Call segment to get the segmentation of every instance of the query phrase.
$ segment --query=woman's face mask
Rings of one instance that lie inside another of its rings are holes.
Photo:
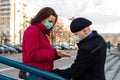
[[[53,24],[47,21],[43,24],[45,25],[47,29],[51,29],[53,25]]]
[[[81,40],[81,38],[79,36],[75,35],[74,34],[73,38],[78,44]]]

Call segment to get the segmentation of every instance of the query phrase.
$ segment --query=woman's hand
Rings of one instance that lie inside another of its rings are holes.
[[[68,52],[63,51],[65,50],[57,50],[58,56],[63,57],[71,57],[71,54]]]

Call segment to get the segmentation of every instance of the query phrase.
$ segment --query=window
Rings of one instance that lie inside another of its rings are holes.
[[[6,8],[4,9],[0,9],[0,11],[10,11],[10,8]]]
[[[0,0],[1,4],[3,2],[11,1],[9,0]]]
[[[6,3],[8,4],[0,4],[1,7],[6,6],[10,6],[10,3]]]

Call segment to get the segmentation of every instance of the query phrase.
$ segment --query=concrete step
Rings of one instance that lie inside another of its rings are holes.
[[[107,55],[105,67],[105,70],[106,80],[116,80],[120,80],[120,73],[119,68],[120,70],[120,60],[119,56],[113,55],[109,54],[111,55]],[[59,64],[60,65],[55,67],[62,69],[63,69],[67,68],[71,66],[71,61],[72,63],[73,61],[74,60],[70,61],[69,60],[67,61],[70,62],[70,63],[66,64],[62,62],[64,61],[64,59],[61,60],[60,59],[59,62],[61,61],[61,63],[65,65],[64,66],[60,66],[61,64]],[[56,61],[57,66],[58,64],[57,65],[58,62]],[[66,58],[65,61],[66,60],[67,60]],[[118,73],[119,71],[119,74]],[[118,78],[119,78],[119,79],[118,79]]]
[[[114,58],[110,60],[110,61],[105,64],[105,72],[109,71],[112,67],[119,59],[119,57],[114,57]]]
[[[115,80],[120,80],[120,68],[117,74],[114,79]]]
[[[106,63],[110,61],[112,60],[110,59],[112,59],[116,56],[114,55],[109,55],[108,57],[107,55],[106,62]]]
[[[109,55],[108,57],[107,55],[106,62],[107,63],[111,61],[111,60],[115,58],[115,56],[116,55]],[[60,69],[65,69],[71,66],[71,64],[66,64],[68,65],[64,64],[66,65],[62,66],[56,67]],[[59,60],[59,62],[61,61],[63,60]],[[61,63],[63,64],[62,61]],[[115,60],[116,60],[117,59],[115,59]],[[56,63],[57,65],[57,62]]]
[[[114,65],[115,66],[113,66],[109,69],[110,70],[105,73],[106,77],[106,80],[116,80],[113,78],[115,78],[120,68],[120,59],[117,61],[116,62]]]

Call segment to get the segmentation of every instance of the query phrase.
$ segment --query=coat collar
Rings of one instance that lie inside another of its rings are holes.
[[[40,30],[41,31],[45,34],[50,35],[50,30],[46,28],[43,24],[39,23],[36,23],[36,25]]]
[[[98,36],[98,35],[97,31],[93,30],[95,31],[91,31],[95,34],[91,37],[89,37],[89,36],[82,40],[78,43],[76,44],[79,46],[80,46],[86,42],[87,42],[97,36]]]

